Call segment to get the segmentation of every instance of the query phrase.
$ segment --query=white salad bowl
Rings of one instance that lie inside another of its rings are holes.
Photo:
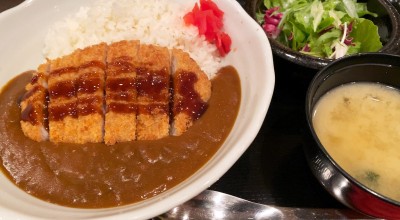
[[[224,64],[234,66],[238,72],[241,80],[242,98],[238,116],[233,128],[225,142],[212,158],[198,171],[181,183],[169,190],[157,196],[138,203],[118,207],[97,209],[82,209],[65,207],[46,202],[31,196],[14,185],[4,174],[0,174],[0,219],[88,219],[92,218],[101,219],[146,219],[159,215],[192,198],[207,188],[219,179],[237,160],[250,145],[256,136],[265,118],[273,94],[275,78],[271,48],[268,40],[262,29],[243,9],[235,0],[217,0],[217,4],[225,13],[225,30],[232,38],[232,51],[225,57]],[[69,14],[76,13],[80,7],[90,5],[94,0],[83,1],[79,0],[27,0],[18,6],[0,14],[0,85],[4,86],[7,82],[18,74],[28,70],[35,69],[44,59],[42,53],[44,45],[44,39],[48,29],[55,21],[61,20]],[[176,0],[181,3],[194,5],[195,0]]]

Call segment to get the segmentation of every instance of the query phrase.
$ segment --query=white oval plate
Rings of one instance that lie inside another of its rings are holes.
[[[256,136],[265,118],[273,94],[275,78],[271,48],[268,39],[260,27],[243,9],[235,0],[214,0],[225,13],[225,30],[232,38],[232,52],[226,57],[225,64],[234,66],[240,75],[242,91],[242,100],[237,120],[232,131],[223,145],[207,164],[189,178],[177,186],[155,197],[135,204],[112,208],[102,209],[81,209],[65,207],[48,203],[31,196],[21,190],[8,180],[5,175],[0,175],[0,219],[86,219],[90,218],[103,219],[147,219],[159,215],[192,198],[207,188],[219,179],[237,160],[250,145]],[[56,21],[62,20],[66,15],[75,13],[81,6],[90,5],[94,0],[27,0],[18,6],[0,14],[0,86],[2,86],[19,73],[36,68],[43,60],[42,50],[44,45],[44,38],[49,27]],[[195,0],[176,0],[182,3],[195,5]]]

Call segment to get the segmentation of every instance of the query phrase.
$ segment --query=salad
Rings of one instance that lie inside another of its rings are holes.
[[[355,0],[264,0],[263,3],[265,10],[257,12],[257,20],[262,26],[268,37],[275,39],[294,50],[317,57],[330,58],[338,58],[343,56],[361,52],[374,52],[379,50],[382,46],[378,32],[378,27],[370,20],[363,16],[368,16],[377,17],[377,14],[368,11],[366,3],[359,3]]]

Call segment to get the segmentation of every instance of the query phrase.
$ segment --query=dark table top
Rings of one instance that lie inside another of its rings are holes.
[[[249,148],[225,175],[220,178],[210,189],[223,192],[255,202],[270,205],[275,205],[289,207],[320,208],[334,208],[345,209],[345,207],[328,194],[312,174],[307,164],[302,147],[303,131],[308,128],[304,127],[305,115],[305,96],[308,85],[317,71],[293,64],[274,55],[274,64],[276,77],[275,88],[271,104],[261,130]],[[23,0],[0,0],[0,12],[20,3]],[[238,0],[243,7],[246,0]]]
[[[270,205],[290,207],[315,208],[329,208],[346,209],[346,207],[333,198],[319,183],[312,173],[308,166],[303,150],[302,142],[306,127],[305,106],[305,97],[308,86],[317,70],[307,68],[296,65],[274,55],[275,81],[275,88],[270,107],[263,124],[256,138],[247,150],[228,172],[215,183],[209,189],[226,193],[254,202]],[[237,0],[244,8],[247,0]]]
[[[308,166],[302,147],[302,143],[305,126],[305,96],[308,85],[317,71],[292,64],[274,55],[274,62],[276,77],[275,89],[269,110],[259,133],[248,149],[226,174],[209,189],[227,193],[255,202],[272,205],[295,207],[322,208],[344,208],[341,204],[329,195],[312,174]]]

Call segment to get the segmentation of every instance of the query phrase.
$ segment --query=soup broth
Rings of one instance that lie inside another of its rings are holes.
[[[335,161],[347,172],[361,183],[381,194],[395,200],[400,201],[400,122],[400,91],[391,87],[385,85],[374,83],[366,83],[353,83],[340,86],[330,91],[319,100],[315,107],[313,115],[313,124],[317,135],[322,144]]]

